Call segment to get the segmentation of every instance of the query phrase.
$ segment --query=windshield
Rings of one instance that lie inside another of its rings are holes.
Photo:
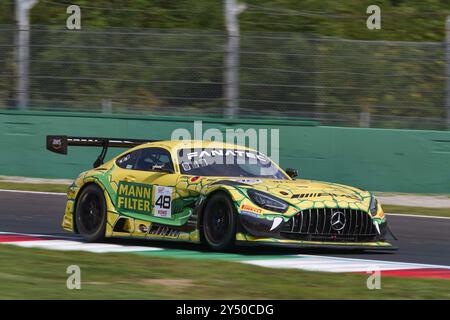
[[[274,163],[266,156],[256,151],[244,150],[220,149],[204,148],[202,149],[180,149],[178,152],[178,159],[181,173],[185,174],[203,176],[218,176],[241,177],[254,177],[280,179],[288,179],[286,175],[280,171]]]

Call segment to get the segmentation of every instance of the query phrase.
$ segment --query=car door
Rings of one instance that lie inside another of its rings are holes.
[[[114,179],[117,183],[117,193],[116,208],[123,214],[131,216],[140,219],[162,223],[172,224],[176,223],[176,217],[172,213],[172,202],[175,192],[175,184],[178,176],[175,172],[171,156],[169,151],[163,148],[155,147],[150,147],[137,150],[123,156],[116,160],[117,167],[114,171]]]

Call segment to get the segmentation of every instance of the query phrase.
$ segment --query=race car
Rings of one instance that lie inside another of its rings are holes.
[[[202,243],[217,251],[224,251],[240,244],[271,244],[301,247],[319,247],[369,249],[396,249],[385,240],[388,229],[385,215],[377,198],[370,192],[340,184],[300,179],[296,179],[297,169],[282,170],[276,163],[260,152],[243,146],[218,142],[189,140],[179,141],[160,141],[152,140],[57,136],[47,136],[47,150],[61,154],[67,154],[69,146],[87,146],[102,147],[93,169],[80,173],[68,190],[68,199],[62,224],[64,229],[80,234],[87,242],[101,241],[106,237],[126,237]],[[128,148],[124,152],[104,163],[107,151],[109,147]]]

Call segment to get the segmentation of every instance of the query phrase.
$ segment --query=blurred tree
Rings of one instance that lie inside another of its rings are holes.
[[[242,31],[269,31],[304,32],[353,39],[382,40],[441,41],[445,38],[444,24],[446,16],[450,14],[450,2],[446,0],[376,0],[362,0],[358,1],[350,0],[243,0],[249,7],[240,17]],[[219,0],[98,0],[94,1],[84,0],[41,0],[32,10],[32,24],[64,26],[67,17],[66,9],[69,4],[78,4],[82,10],[82,25],[86,27],[169,28],[224,30],[223,13],[223,1]],[[367,29],[365,23],[367,18],[366,9],[371,4],[380,5],[382,17],[382,29],[377,31]],[[13,0],[2,0],[0,4],[0,24],[14,24],[14,11]]]
[[[241,104],[243,114],[304,115],[328,114],[330,118],[344,118],[347,124],[358,125],[360,113],[370,113],[380,126],[400,127],[395,117],[408,117],[419,119],[444,117],[445,77],[445,52],[442,42],[445,36],[444,20],[450,12],[449,0],[377,0],[382,15],[381,30],[367,30],[366,25],[366,8],[373,0],[246,0],[248,8],[240,17],[241,31]],[[32,10],[32,24],[50,26],[35,29],[32,35],[30,96],[36,108],[69,108],[73,110],[98,110],[103,100],[111,101],[113,112],[175,112],[179,111],[209,113],[220,112],[223,105],[223,67],[225,38],[222,1],[200,0],[41,0]],[[14,36],[7,27],[0,28],[0,43],[5,46],[0,52],[0,106],[14,106]],[[81,9],[83,32],[65,32],[66,9],[69,4],[79,4]],[[14,25],[13,0],[2,0],[0,4],[0,24]],[[368,41],[353,42],[352,40],[367,40],[423,41],[423,43],[400,44]],[[317,41],[323,36],[334,37],[325,41]],[[334,38],[351,39],[342,42]]]

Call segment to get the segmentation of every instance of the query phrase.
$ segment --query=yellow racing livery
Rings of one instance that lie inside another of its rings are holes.
[[[65,155],[69,146],[91,146],[102,147],[102,152],[94,164],[94,168],[80,174],[69,188],[67,204],[62,224],[63,229],[78,233],[87,241],[99,241],[106,237],[126,237],[204,243],[214,250],[226,250],[238,244],[272,244],[299,247],[321,247],[367,249],[395,249],[385,239],[388,229],[385,215],[379,202],[370,192],[339,184],[300,179],[296,179],[296,169],[283,170],[265,155],[255,150],[238,145],[207,141],[162,141],[85,137],[47,136],[47,150]],[[128,148],[125,152],[104,163],[106,152],[109,147]]]

